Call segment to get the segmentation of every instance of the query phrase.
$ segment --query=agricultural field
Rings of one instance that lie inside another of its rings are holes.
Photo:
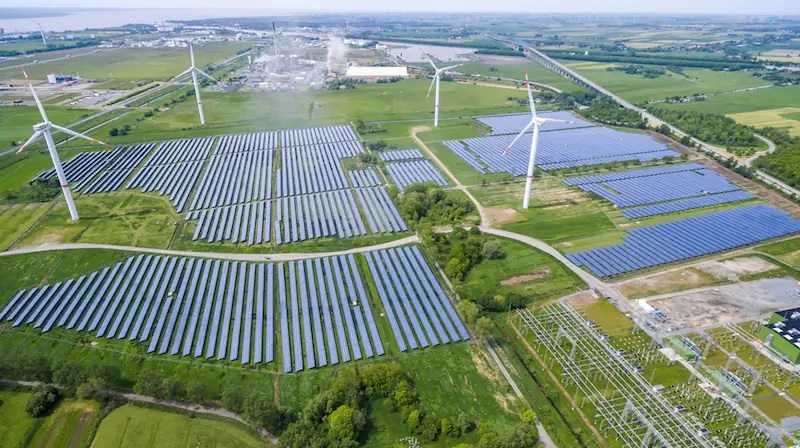
[[[58,72],[65,73],[80,73],[83,78],[103,80],[109,79],[124,80],[161,80],[170,78],[185,70],[189,64],[189,53],[187,48],[123,48],[98,51],[93,54],[76,58],[71,58],[50,62],[42,62],[28,66],[28,73],[32,80],[44,80],[48,73]],[[197,67],[202,67],[235,56],[238,51],[247,48],[250,44],[242,42],[235,43],[212,43],[195,49]],[[19,79],[19,73],[13,71],[0,71],[0,79]]]
[[[0,108],[0,149],[12,147],[11,142],[23,142],[31,136],[33,132],[33,125],[42,121],[40,113],[35,107],[19,106],[5,106]],[[47,109],[48,118],[54,123],[65,126],[77,121],[91,114],[89,110],[64,107],[60,106],[48,106]]]
[[[68,399],[59,403],[56,409],[48,416],[44,418],[39,428],[31,440],[28,447],[35,448],[68,448],[88,446],[92,439],[99,418],[100,408],[98,402]]]
[[[634,103],[658,101],[667,97],[680,96],[690,96],[694,94],[716,94],[771,84],[754,77],[748,72],[732,72],[714,71],[706,69],[684,69],[682,74],[669,71],[655,79],[650,79],[638,74],[629,74],[619,71],[609,71],[608,68],[619,67],[615,64],[588,62],[561,61],[569,68],[583,75],[614,93]]]
[[[549,85],[566,92],[581,91],[582,88],[539,64],[521,57],[505,57],[483,56],[484,60],[480,62],[469,62],[454,70],[459,73],[481,75],[483,81],[490,82],[498,78],[503,78],[523,80],[526,72],[532,82]]]
[[[170,413],[158,410],[138,407],[133,405],[126,405],[113,411],[102,420],[92,443],[92,447],[101,448],[135,447],[150,448],[193,448],[199,446],[213,446],[223,448],[253,448],[263,446],[263,442],[248,429],[234,422]]]
[[[752,126],[756,128],[769,127],[787,130],[791,136],[800,136],[800,108],[792,107],[764,110],[753,112],[748,112],[728,115],[729,117],[744,125]]]
[[[0,389],[0,447],[5,448],[15,448],[26,446],[37,431],[40,425],[40,421],[29,416],[25,411],[25,407],[27,402],[30,397],[30,393],[17,392],[13,392]]]
[[[30,203],[28,204],[10,205],[0,206],[0,250],[7,250],[33,226],[35,222],[39,219],[51,208],[52,204],[46,203]]]
[[[721,114],[728,115],[796,107],[800,99],[800,86],[789,86],[785,87],[774,87],[751,91],[715,95],[704,101],[675,104],[663,104],[664,107],[682,110],[691,110],[699,112]]]

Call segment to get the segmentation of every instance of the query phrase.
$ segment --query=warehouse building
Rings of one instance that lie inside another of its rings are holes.
[[[800,363],[800,307],[788,310],[776,312],[770,317],[769,321],[760,328],[758,335],[759,340],[767,347],[774,352],[784,360],[791,363],[796,364]]]
[[[403,66],[397,67],[393,66],[387,67],[355,66],[347,67],[346,77],[359,80],[363,80],[369,82],[376,82],[380,80],[398,79],[399,78],[405,79],[409,77],[407,67]]]

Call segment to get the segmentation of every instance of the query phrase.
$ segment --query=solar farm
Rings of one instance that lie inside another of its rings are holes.
[[[0,319],[13,327],[28,326],[46,333],[58,328],[92,333],[98,338],[135,341],[147,347],[147,353],[229,361],[244,364],[273,363],[280,348],[282,369],[286,373],[385,355],[389,336],[400,352],[468,340],[469,335],[445,292],[418,247],[412,246],[365,253],[366,268],[360,268],[354,255],[311,258],[283,263],[256,263],[154,255],[133,256],[101,270],[60,282],[18,291],[0,312]],[[379,297],[370,298],[366,287],[367,275],[374,279]],[[387,319],[392,335],[381,334],[375,321]],[[370,304],[371,300],[385,310],[379,316]]]

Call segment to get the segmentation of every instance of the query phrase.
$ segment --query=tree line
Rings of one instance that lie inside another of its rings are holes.
[[[727,147],[733,152],[747,152],[760,143],[755,136],[752,128],[739,124],[734,120],[723,115],[704,113],[693,111],[681,111],[655,107],[647,107],[648,112],[669,123],[700,140],[712,144],[721,145]]]

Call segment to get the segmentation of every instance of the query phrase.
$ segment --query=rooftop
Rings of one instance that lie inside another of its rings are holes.
[[[766,326],[774,331],[788,341],[792,343],[797,347],[800,348],[800,308],[794,308],[774,313],[783,319],[766,325]]]

